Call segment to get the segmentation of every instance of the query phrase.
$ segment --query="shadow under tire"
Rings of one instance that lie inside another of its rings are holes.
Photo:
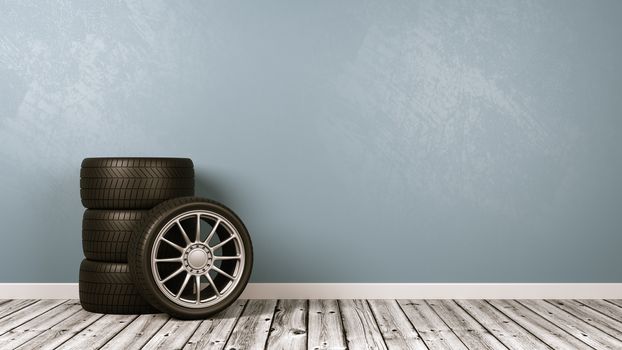
[[[152,209],[143,221],[139,230],[131,237],[128,252],[128,262],[135,285],[141,295],[154,307],[178,319],[198,319],[205,318],[221,311],[234,302],[246,287],[252,270],[253,254],[250,236],[242,221],[232,210],[213,200],[192,197],[174,199],[164,202]]]
[[[116,314],[133,314],[158,313],[159,311],[152,306],[139,294],[134,285],[130,275],[128,265],[120,263],[113,263],[97,262],[84,259],[80,265],[79,282],[79,292],[80,302],[83,308],[88,311],[97,313]]]
[[[82,246],[85,257],[89,260],[98,261],[127,263],[127,254],[129,242],[131,237],[138,228],[142,219],[148,212],[147,210],[98,210],[86,209],[83,215],[82,228]]]
[[[90,209],[150,209],[161,202],[173,198],[194,195],[194,172],[192,160],[186,158],[87,158],[83,160],[80,175],[81,198],[83,206]]]

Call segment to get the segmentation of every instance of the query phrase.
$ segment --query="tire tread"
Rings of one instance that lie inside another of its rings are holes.
[[[101,158],[85,158],[82,163],[82,168],[118,167],[126,168],[139,167],[177,168],[193,168],[193,163],[191,159],[187,158],[160,158],[138,157],[116,157],[112,158],[105,157]]]
[[[80,185],[80,193],[83,206],[90,209],[150,209],[163,201],[173,198],[194,195],[194,172],[192,160],[186,158],[85,158],[82,163]]]
[[[114,262],[127,263],[127,254],[129,242],[131,237],[136,231],[142,219],[148,211],[144,210],[95,210],[87,209],[84,213],[83,217],[82,232],[82,245],[84,254],[87,259],[94,261]]]
[[[80,268],[79,285],[79,291],[80,303],[85,310],[98,313],[119,314],[132,314],[157,313],[158,311],[153,307],[139,294],[134,285],[127,264],[97,262],[84,259],[81,264]]]

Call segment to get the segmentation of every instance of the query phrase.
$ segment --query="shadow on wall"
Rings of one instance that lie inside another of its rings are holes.
[[[224,173],[212,170],[198,169],[195,166],[195,196],[215,200],[226,206],[243,217],[245,217],[252,213],[254,208],[250,207],[250,198],[255,195],[251,189],[244,185],[244,181],[238,178],[233,177],[229,172]]]
[[[195,169],[195,195],[198,197],[202,197],[216,200],[224,204],[231,203],[234,197],[231,192],[226,190],[226,180],[218,175],[211,172],[208,174],[207,172]]]

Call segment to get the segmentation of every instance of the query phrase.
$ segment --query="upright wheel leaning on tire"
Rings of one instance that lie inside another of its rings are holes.
[[[141,295],[152,305],[158,309],[180,319],[194,319],[203,318],[223,310],[237,299],[247,284],[251,273],[253,255],[250,237],[244,225],[234,212],[218,202],[202,198],[186,197],[167,201],[152,209],[136,234],[132,236],[128,250],[128,261],[134,282]]]
[[[82,163],[80,184],[82,204],[88,209],[150,209],[161,202],[173,198],[194,195],[194,172],[192,160],[185,158],[85,158]]]

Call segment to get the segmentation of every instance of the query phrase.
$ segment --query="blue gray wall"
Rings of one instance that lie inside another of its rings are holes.
[[[0,14],[0,282],[74,282],[82,255],[80,237],[79,164],[84,156],[188,156],[196,162],[199,194],[225,202],[241,215],[255,240],[254,282],[622,282],[622,1],[189,1],[2,1]]]

